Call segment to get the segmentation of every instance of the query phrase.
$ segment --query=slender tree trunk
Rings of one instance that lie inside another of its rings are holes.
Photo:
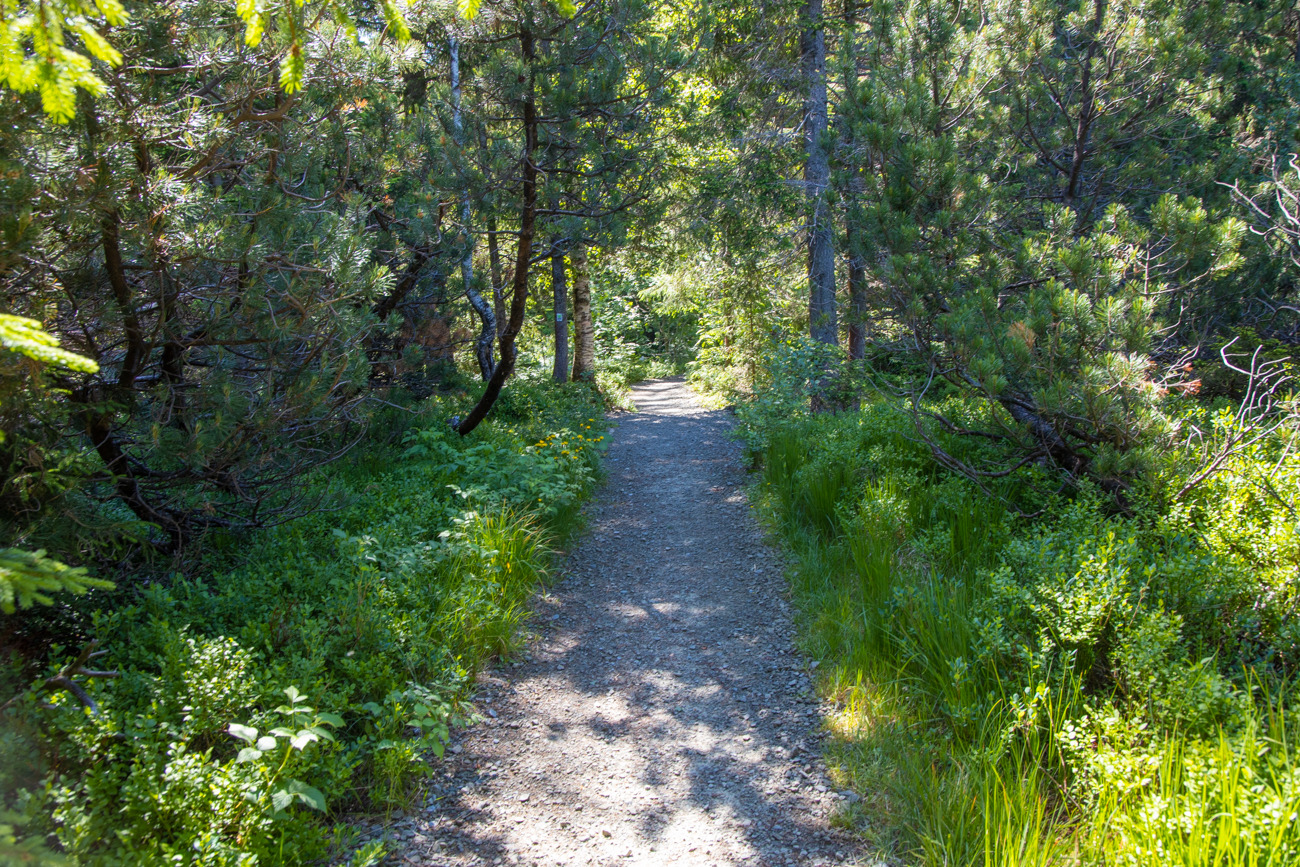
[[[380,321],[384,321],[405,299],[417,284],[420,272],[433,255],[430,250],[422,248],[414,248],[411,258],[401,276],[397,278],[392,291],[373,305],[372,311]]]
[[[489,260],[495,318],[497,322],[497,334],[499,338],[506,325],[506,314],[503,283],[498,242],[498,227],[496,215],[492,214],[488,219],[488,240]]]
[[[579,240],[571,253],[571,262],[574,275],[573,294],[574,354],[572,377],[573,381],[591,381],[595,375],[594,327],[591,309],[590,275],[585,245]]]
[[[807,202],[809,257],[808,263],[810,334],[813,339],[829,345],[838,345],[834,272],[834,256],[832,226],[827,199],[830,178],[829,161],[825,140],[828,124],[825,36],[823,26],[823,0],[807,0],[803,13],[805,29],[801,36],[801,56],[806,95],[804,106],[804,123],[806,158],[804,174]]]
[[[506,380],[513,371],[516,360],[515,339],[523,325],[526,311],[529,266],[535,229],[537,169],[534,159],[537,143],[538,124],[535,95],[535,51],[530,19],[519,31],[521,54],[527,69],[527,81],[522,110],[525,141],[522,162],[523,174],[521,215],[509,321],[499,340],[500,359],[482,395],[468,416],[455,425],[457,432],[467,436],[486,416],[495,402]]]
[[[507,318],[504,295],[504,285],[499,248],[497,215],[489,202],[487,224],[487,235],[490,273],[494,311],[497,327],[497,338],[504,332]],[[489,158],[486,124],[479,127],[479,146],[485,165]]]
[[[843,142],[849,173],[845,187],[845,234],[848,270],[849,311],[848,316],[848,346],[850,359],[861,359],[865,357],[867,326],[866,272],[858,238],[861,192],[856,165],[854,121],[858,73],[856,53],[856,0],[844,0],[844,105],[837,112],[841,117],[843,125]]]
[[[106,269],[115,300],[123,317],[123,330],[127,344],[118,379],[118,389],[123,392],[131,390],[148,353],[145,343],[143,330],[136,312],[131,290],[126,280],[119,242],[120,217],[117,210],[107,212],[102,220],[101,227]]]
[[[480,321],[480,332],[475,344],[475,354],[482,378],[486,381],[490,378],[495,367],[492,352],[493,341],[497,338],[497,326],[494,310],[476,289],[473,280],[473,238],[471,228],[471,206],[468,188],[461,190],[461,221],[463,237],[463,249],[461,261],[461,269],[464,291]],[[456,37],[452,35],[449,39],[453,117],[453,129],[457,144],[464,151],[463,121],[461,107],[461,87],[459,65],[459,45]]]
[[[557,236],[551,250],[551,263],[554,321],[554,349],[553,380],[562,383],[568,380],[569,354],[567,300],[568,295],[564,252]]]
[[[1090,153],[1089,146],[1091,126],[1097,116],[1095,85],[1093,81],[1093,64],[1100,46],[1098,35],[1104,22],[1107,0],[1095,0],[1093,17],[1086,29],[1088,43],[1080,78],[1080,106],[1074,134],[1074,147],[1064,200],[1067,205],[1074,207],[1082,191],[1084,164]]]

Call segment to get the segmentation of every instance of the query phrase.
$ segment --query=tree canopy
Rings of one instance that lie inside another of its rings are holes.
[[[339,598],[418,561],[469,611],[468,570],[514,589],[491,604],[504,623],[525,592],[496,573],[498,540],[543,560],[529,520],[560,527],[595,478],[598,402],[618,406],[625,384],[644,375],[689,374],[700,391],[740,407],[743,434],[792,545],[863,581],[842,593],[873,652],[918,684],[944,667],[954,683],[984,664],[981,688],[1074,689],[1068,726],[1020,692],[995,700],[938,689],[920,717],[985,764],[984,789],[1032,752],[1040,825],[1075,829],[1102,808],[1139,813],[1078,743],[1129,737],[1125,760],[1159,763],[1214,730],[1230,753],[1292,694],[1300,647],[1295,612],[1293,351],[1300,336],[1300,20],[1293,0],[767,0],[744,5],[626,0],[0,0],[0,608],[14,625],[16,670],[39,688],[10,702],[40,720],[38,692],[104,674],[47,654],[138,629],[157,591],[192,615],[207,644],[171,634],[141,671],[229,653],[237,635],[270,658],[294,642],[268,626],[298,617],[299,588],[241,622],[196,587],[219,574],[229,600],[242,544],[290,550],[336,512],[367,516],[335,531],[361,576],[319,578]],[[441,699],[395,680],[405,663],[428,679],[496,646],[459,620],[435,660],[385,637],[384,675],[339,674],[349,736],[395,743],[402,724],[380,737],[384,703],[433,709]],[[260,774],[269,817],[208,841],[234,859],[272,856],[233,840],[296,809],[324,809],[321,788],[253,765],[256,729],[219,773]],[[922,670],[917,610],[947,568],[971,642]],[[347,473],[397,456],[425,469],[373,483],[406,505],[376,518]],[[1177,681],[1239,711],[1166,715],[1150,681]],[[278,713],[315,735],[284,755],[333,736],[333,713],[294,694]],[[1131,584],[1128,568],[1163,576],[1162,547],[1220,577]],[[370,558],[365,524],[430,539]],[[64,835],[61,845],[87,865],[129,856]],[[83,776],[117,748],[74,735]],[[452,615],[429,599],[413,604],[428,636]],[[184,735],[217,768],[220,728]],[[1008,528],[1005,547],[972,537],[968,519]],[[896,845],[938,862],[939,831]],[[1065,589],[1028,577],[1035,569],[1075,576]],[[1241,507],[1234,518],[1214,513],[1209,491]],[[952,769],[954,803],[978,786]],[[71,692],[98,719],[97,691]],[[876,622],[886,609],[915,635]],[[397,512],[443,523],[413,529]],[[1077,615],[1078,634],[1051,631]]]

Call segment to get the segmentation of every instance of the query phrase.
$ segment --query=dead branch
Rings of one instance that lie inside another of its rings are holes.
[[[116,678],[120,676],[120,672],[95,670],[86,668],[86,663],[107,653],[107,650],[98,650],[99,640],[92,640],[81,651],[76,659],[66,665],[55,675],[45,680],[40,686],[45,689],[61,689],[72,693],[95,716],[99,716],[101,712],[99,706],[83,687],[74,680],[75,677],[96,678]],[[0,713],[3,713],[18,703],[24,694],[20,693],[0,706]]]
[[[1292,408],[1278,414],[1279,392],[1292,379],[1285,366],[1289,358],[1268,360],[1260,358],[1261,346],[1252,353],[1249,370],[1234,364],[1229,349],[1239,338],[1234,338],[1220,350],[1223,362],[1230,369],[1247,376],[1247,388],[1225,437],[1216,450],[1204,456],[1202,469],[1193,475],[1175,495],[1174,499],[1179,502],[1193,489],[1217,473],[1229,459],[1242,453],[1300,417]]]

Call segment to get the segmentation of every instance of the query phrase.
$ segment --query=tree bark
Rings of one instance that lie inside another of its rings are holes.
[[[554,360],[552,377],[555,382],[564,383],[568,378],[569,355],[567,300],[568,296],[564,252],[557,236],[551,247],[551,269],[553,294]]]
[[[1093,63],[1100,46],[1098,38],[1106,12],[1106,0],[1095,0],[1093,18],[1086,27],[1087,48],[1083,62],[1079,86],[1081,103],[1074,131],[1074,146],[1064,199],[1065,203],[1073,208],[1081,193],[1084,165],[1089,153],[1089,143],[1091,127],[1097,116],[1095,85],[1093,81]]]
[[[495,367],[492,354],[493,342],[497,335],[497,325],[493,309],[476,289],[473,280],[473,237],[471,229],[471,208],[469,192],[466,187],[461,194],[462,255],[460,263],[464,292],[480,321],[480,331],[475,346],[475,355],[483,381],[489,380]],[[453,111],[453,133],[460,152],[464,153],[464,143],[459,60],[459,43],[455,36],[450,36],[449,43],[452,105]]]
[[[527,68],[527,83],[522,109],[525,138],[523,162],[522,206],[509,321],[499,340],[500,360],[488,381],[484,393],[469,414],[455,428],[461,436],[470,434],[486,416],[495,402],[506,380],[513,371],[516,359],[515,339],[522,327],[526,311],[528,275],[535,229],[537,168],[534,162],[538,125],[535,95],[534,43],[530,25],[524,25],[519,32],[521,53]]]
[[[571,253],[571,262],[574,274],[573,295],[574,355],[572,373],[572,381],[592,381],[595,375],[594,327],[591,309],[590,275],[585,245],[579,240]]]
[[[506,327],[506,311],[503,291],[504,287],[502,278],[498,239],[497,217],[493,214],[488,219],[488,240],[489,260],[495,318],[497,323],[497,333],[498,339]]]
[[[131,390],[147,355],[143,331],[136,312],[131,290],[126,280],[120,249],[119,236],[120,217],[118,211],[112,210],[103,217],[101,230],[106,269],[115,300],[123,317],[123,331],[127,344],[117,383],[118,389],[124,392]]]
[[[865,358],[866,350],[869,311],[866,292],[866,271],[863,259],[854,251],[857,244],[856,229],[850,227],[848,231],[848,287],[850,299],[848,322],[848,350],[850,359],[860,360]]]
[[[806,154],[804,173],[807,203],[809,257],[808,262],[810,336],[821,343],[838,346],[838,326],[836,314],[833,237],[827,197],[830,179],[829,162],[825,139],[828,125],[825,36],[823,26],[823,0],[807,0],[804,9],[804,30],[801,36],[801,56],[806,95],[804,106],[804,127]]]
[[[504,284],[499,249],[497,215],[489,204],[487,222],[487,234],[490,274],[495,318],[497,325],[497,337],[499,338],[506,326],[507,319],[504,296]],[[486,126],[480,124],[479,145],[485,165],[488,159],[488,146]]]
[[[402,274],[397,280],[392,291],[373,305],[372,311],[380,321],[385,321],[390,314],[397,308],[416,285],[419,277],[419,273],[432,256],[431,250],[422,248],[413,248],[411,258]]]
[[[1300,64],[1300,1],[1294,4],[1295,21],[1296,23],[1296,35],[1294,40],[1293,53],[1293,59],[1296,64]]]
[[[845,235],[848,271],[849,310],[848,315],[848,348],[850,359],[865,359],[868,307],[866,293],[866,272],[858,237],[858,222],[861,217],[860,211],[861,185],[858,180],[854,150],[855,138],[853,120],[858,72],[856,54],[856,0],[844,0],[844,25],[845,53],[844,76],[844,111],[836,111],[842,117],[843,146],[848,159],[849,176],[845,185]]]

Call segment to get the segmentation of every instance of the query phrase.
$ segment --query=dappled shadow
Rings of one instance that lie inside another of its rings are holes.
[[[741,492],[744,481],[726,413],[701,411],[678,382],[656,382],[635,389],[639,413],[621,416],[607,464],[610,481],[592,510],[591,533],[568,558],[565,577],[539,605],[541,632],[528,662],[481,681],[480,708],[498,715],[472,731],[454,764],[456,774],[436,787],[434,806],[404,853],[411,863],[662,864],[780,864],[834,862],[847,843],[828,830],[826,816],[835,805],[816,759],[817,714],[802,667],[790,644],[790,622],[778,566],[765,547]]]

